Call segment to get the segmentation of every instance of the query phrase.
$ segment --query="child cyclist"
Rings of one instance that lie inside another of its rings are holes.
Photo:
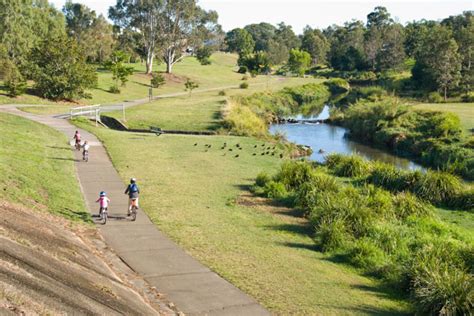
[[[101,216],[103,210],[107,210],[108,208],[109,202],[110,204],[110,199],[106,196],[106,192],[102,191],[101,191],[99,195],[99,197],[96,202],[96,203],[98,202],[100,207],[99,214],[99,216]]]
[[[139,194],[140,192],[135,178],[130,178],[130,183],[127,187],[124,193],[129,195],[129,206],[127,216],[131,216],[132,207],[134,207],[138,209],[138,200]]]
[[[81,136],[79,132],[79,131],[76,130],[75,134],[73,138],[75,141],[75,147],[78,149],[76,150],[80,150],[81,144]]]
[[[88,157],[90,145],[89,146],[88,141],[84,141],[84,144],[82,145],[83,151],[83,160],[88,160]]]

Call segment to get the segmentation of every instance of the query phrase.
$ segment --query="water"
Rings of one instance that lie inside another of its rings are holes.
[[[398,157],[385,151],[374,148],[351,140],[346,137],[347,130],[342,127],[326,124],[315,124],[302,123],[298,124],[275,124],[270,127],[270,131],[273,135],[278,132],[283,133],[289,141],[298,144],[310,146],[313,150],[313,154],[309,158],[314,161],[323,162],[326,154],[333,153],[350,154],[357,153],[368,159],[390,163],[401,169],[423,169],[421,166],[407,159]],[[321,113],[317,116],[310,117],[309,119],[327,119],[329,116],[329,107],[325,106]],[[303,117],[301,114],[292,118],[301,119],[308,119],[308,117]],[[325,153],[318,152],[321,148]]]

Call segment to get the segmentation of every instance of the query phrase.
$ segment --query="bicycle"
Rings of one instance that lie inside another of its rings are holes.
[[[89,153],[88,150],[85,150],[83,153],[83,160],[86,162],[88,162]]]
[[[108,215],[108,209],[103,207],[100,208],[99,217],[103,225],[105,225],[107,221]]]
[[[131,218],[131,221],[135,221],[136,219],[138,207],[137,204],[137,199],[132,199],[131,202],[131,210],[130,214]]]
[[[76,142],[75,145],[77,151],[80,151],[81,147],[81,143],[80,142]]]

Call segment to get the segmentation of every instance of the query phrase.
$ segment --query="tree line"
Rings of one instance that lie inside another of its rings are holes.
[[[406,69],[406,63],[415,62],[411,70],[415,88],[442,92],[446,98],[449,91],[466,93],[471,90],[473,82],[474,21],[473,12],[468,11],[456,16],[452,16],[440,21],[430,21],[424,20],[411,22],[403,25],[395,21],[385,7],[378,6],[367,17],[367,22],[353,20],[341,26],[333,25],[321,30],[307,26],[301,35],[296,35],[290,26],[281,23],[276,26],[266,23],[253,24],[231,30],[225,35],[224,50],[239,53],[239,65],[243,67],[242,71],[266,72],[271,66],[285,64],[283,69],[301,75],[313,67],[330,67],[335,70],[349,72],[353,71],[379,73],[393,70],[398,71]]]
[[[166,64],[166,72],[171,73],[174,64],[190,53],[198,52],[201,62],[206,64],[213,47],[225,33],[217,22],[218,16],[215,11],[207,11],[198,6],[196,0],[145,0],[141,1],[127,0],[117,0],[116,5],[109,8],[108,16],[113,23],[112,25],[103,15],[99,15],[85,5],[68,0],[60,12],[46,0],[0,0],[0,76],[11,96],[16,96],[24,93],[27,87],[27,80],[33,80],[35,92],[43,97],[54,99],[72,99],[88,97],[87,90],[97,85],[96,67],[103,66],[113,72],[115,85],[111,89],[112,93],[118,91],[118,82],[125,84],[133,70],[126,63],[140,59],[146,61],[146,74],[152,74],[153,60],[158,59]]]

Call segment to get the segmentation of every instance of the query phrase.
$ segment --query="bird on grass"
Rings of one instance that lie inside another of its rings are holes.
[[[244,148],[240,147],[237,149],[241,150]]]
[[[263,147],[266,145],[264,144],[260,145]]]
[[[235,155],[235,158],[238,158],[239,156],[239,154]]]
[[[236,147],[239,148],[240,146],[239,142],[238,144],[237,142]]]
[[[273,153],[270,155],[274,156],[275,154],[275,152],[271,152]]]
[[[271,153],[268,151],[265,153],[268,155]]]
[[[253,153],[253,156],[256,156],[256,153]]]
[[[198,144],[199,143],[195,143],[194,146],[197,146]]]
[[[254,148],[257,148],[257,145],[254,145]]]
[[[280,158],[283,158],[283,154],[280,154]]]
[[[221,150],[225,149],[225,147],[221,147]]]
[[[233,149],[231,148],[229,148],[229,151],[233,151]]]
[[[266,154],[264,153],[263,151],[261,154],[262,156]]]

